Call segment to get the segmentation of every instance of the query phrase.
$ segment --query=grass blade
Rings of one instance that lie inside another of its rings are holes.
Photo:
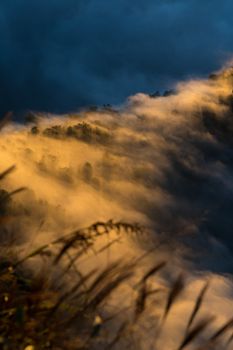
[[[200,334],[204,331],[211,322],[213,322],[214,318],[215,317],[208,317],[210,318],[206,318],[198,322],[196,326],[192,329],[188,331],[183,341],[178,349],[178,350],[182,350]]]
[[[166,305],[163,319],[165,320],[171,308],[184,288],[184,279],[182,275],[179,275],[179,276],[176,280],[172,287],[168,296],[167,303]]]
[[[189,321],[187,325],[187,330],[189,329],[193,322],[195,318],[198,313],[203,302],[203,300],[209,286],[209,285],[208,281],[203,287],[200,292],[196,300],[193,311],[190,317]]]

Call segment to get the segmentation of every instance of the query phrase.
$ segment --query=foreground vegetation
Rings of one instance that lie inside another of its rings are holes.
[[[147,301],[160,290],[150,290],[148,282],[153,276],[166,267],[166,262],[161,262],[152,267],[142,276],[137,284],[137,295],[131,310],[132,318],[124,320],[109,338],[104,331],[107,324],[112,321],[113,315],[105,319],[101,316],[101,308],[111,294],[121,285],[132,277],[142,256],[127,263],[114,262],[102,270],[94,269],[84,275],[79,270],[79,259],[93,249],[95,242],[100,236],[109,234],[113,230],[119,234],[130,233],[140,235],[143,231],[136,225],[130,225],[126,223],[114,223],[110,221],[105,223],[99,222],[87,228],[79,230],[58,239],[48,245],[42,246],[29,254],[19,258],[11,247],[2,247],[0,251],[0,297],[1,301],[0,308],[1,319],[0,324],[0,342],[2,350],[19,349],[29,350],[38,349],[50,349],[63,350],[100,348],[107,349],[122,347],[126,339],[133,344],[134,330],[142,315],[147,312]],[[195,343],[206,329],[214,321],[214,317],[207,316],[196,321],[199,312],[208,289],[208,283],[206,283],[197,298],[190,316],[179,350],[187,348],[190,344]],[[179,275],[165,295],[164,312],[158,323],[154,326],[155,338],[160,336],[161,328],[166,327],[166,319],[173,306],[182,295],[185,285],[185,279]],[[217,349],[222,348],[221,337],[227,332],[233,329],[233,319],[231,319],[213,334],[199,349]],[[43,268],[32,272],[29,262],[34,259],[46,259],[47,263],[43,264]],[[232,336],[230,336],[225,348],[231,344]],[[109,249],[111,242],[102,249]],[[2,200],[7,201],[7,194]],[[0,207],[5,208],[2,202]]]

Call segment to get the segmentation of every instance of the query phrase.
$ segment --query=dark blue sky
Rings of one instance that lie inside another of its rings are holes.
[[[231,0],[151,0],[0,0],[0,43],[1,47],[0,64],[0,109],[2,114],[8,110],[18,111],[29,109],[60,112],[73,110],[81,106],[108,103],[115,104],[123,102],[126,97],[137,92],[153,92],[158,89],[164,89],[172,85],[175,81],[192,76],[206,75],[220,66],[233,53],[233,4]]]

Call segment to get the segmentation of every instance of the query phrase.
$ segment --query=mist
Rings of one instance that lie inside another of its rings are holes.
[[[167,326],[167,332],[171,335],[168,340],[165,333],[161,339],[161,349],[166,349],[175,344],[183,320],[174,325],[176,319],[182,320],[205,278],[211,279],[212,285],[206,309],[221,310],[217,325],[229,318],[233,303],[232,273],[233,269],[232,214],[233,196],[232,177],[233,155],[232,151],[233,71],[229,65],[207,79],[195,79],[177,84],[170,96],[154,97],[140,93],[128,98],[127,102],[116,109],[109,107],[82,110],[76,113],[60,116],[35,113],[33,121],[27,125],[11,124],[2,130],[0,140],[1,170],[16,163],[17,169],[4,180],[4,188],[9,191],[25,185],[27,190],[15,196],[8,210],[13,214],[15,219],[6,224],[3,237],[13,240],[15,245],[33,247],[51,240],[78,227],[85,227],[97,221],[113,220],[141,224],[147,233],[135,242],[126,238],[120,249],[116,247],[112,254],[116,257],[132,254],[139,254],[152,246],[157,247],[155,255],[150,256],[150,260],[169,259],[169,274],[160,277],[165,285],[178,269],[184,271],[189,277],[190,282],[186,297],[177,307]],[[17,237],[11,236],[17,227]]]

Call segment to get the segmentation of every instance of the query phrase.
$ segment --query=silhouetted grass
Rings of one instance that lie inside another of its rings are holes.
[[[64,290],[58,287],[56,280],[52,282],[48,271],[36,275],[27,269],[25,262],[45,251],[46,245],[20,260],[14,255],[1,257],[0,274],[0,296],[1,300],[0,309],[1,318],[0,327],[0,340],[2,349],[24,349],[30,345],[35,349],[88,349],[95,348],[101,339],[101,348],[111,349],[120,345],[126,335],[133,334],[129,332],[138,321],[141,315],[146,315],[148,299],[159,290],[151,291],[147,284],[148,279],[154,276],[160,269],[165,268],[165,262],[156,265],[146,272],[138,284],[138,290],[134,308],[134,316],[132,320],[126,318],[122,325],[112,335],[112,339],[104,338],[102,331],[105,327],[105,320],[99,316],[101,306],[120,285],[132,277],[137,264],[135,261],[125,264],[118,261],[110,264],[100,272],[97,268],[84,275],[77,273],[77,282]],[[208,284],[204,284],[194,303],[194,307],[184,333],[183,339],[178,349],[183,350],[200,338],[204,332],[214,320],[214,316],[205,316],[195,322],[196,317],[201,311],[204,296],[207,292]],[[165,320],[178,299],[182,297],[182,293],[185,287],[185,279],[180,275],[174,282],[167,294],[162,325],[162,332],[166,325]],[[233,328],[232,318],[213,334],[203,345],[203,349],[214,349],[222,335]],[[67,239],[63,237],[64,245],[55,256],[51,255],[51,265],[56,261],[61,263],[59,268],[63,268],[61,261],[65,257],[64,246],[67,253]],[[79,231],[91,233],[91,228]],[[96,235],[96,224],[91,227]],[[83,249],[83,237],[80,244]],[[70,271],[66,267],[66,274]],[[106,231],[109,226],[106,222]],[[79,237],[76,232],[75,237]],[[228,342],[230,345],[231,337]]]

